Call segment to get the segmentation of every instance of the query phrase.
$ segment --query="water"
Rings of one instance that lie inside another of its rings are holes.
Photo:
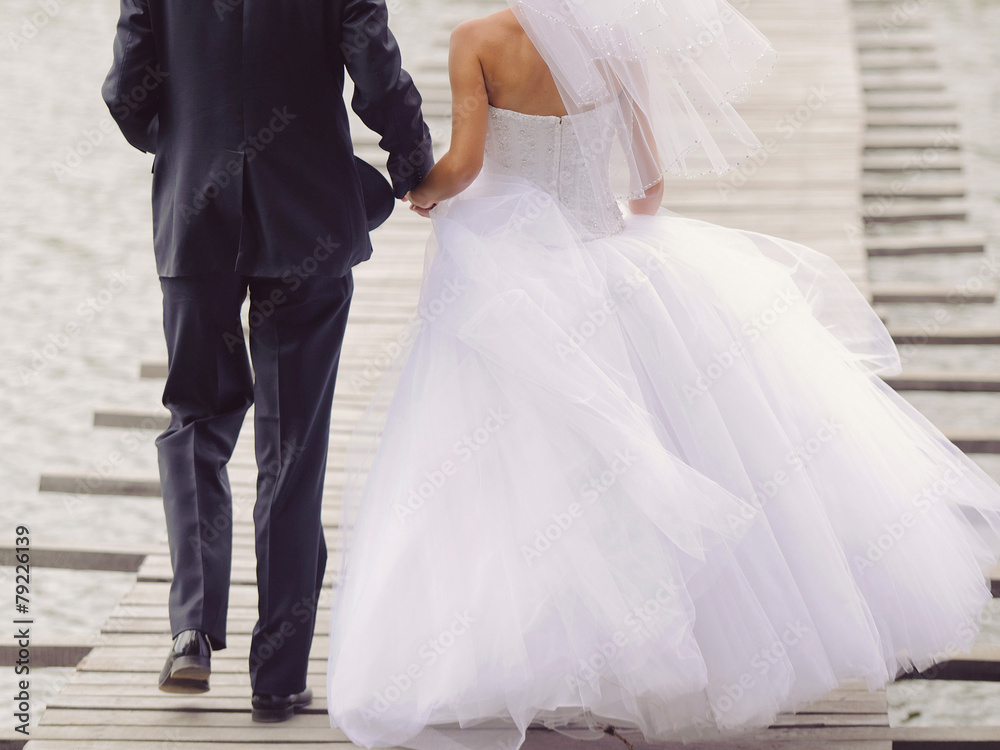
[[[160,324],[160,294],[152,256],[149,198],[150,157],[128,148],[112,126],[99,89],[111,61],[111,44],[118,12],[118,0],[0,0],[0,67],[3,82],[0,139],[0,361],[0,539],[10,544],[16,524],[28,524],[36,547],[68,541],[93,546],[149,547],[165,537],[159,500],[39,494],[38,475],[60,469],[86,473],[152,477],[157,474],[151,434],[92,428],[93,410],[107,406],[151,410],[158,408],[161,383],[138,379],[138,362],[165,357]],[[963,111],[973,223],[989,232],[994,250],[1000,246],[1000,79],[994,71],[1000,69],[1000,0],[965,0],[929,6]],[[35,641],[84,639],[95,634],[134,579],[133,575],[37,569],[31,583]],[[989,685],[913,682],[891,689],[893,723],[986,723],[1000,699],[1000,688]],[[481,3],[450,3],[442,13],[440,0],[390,1],[405,58],[415,62],[436,53],[422,19],[457,20],[490,10]],[[980,258],[879,261],[872,266],[875,279],[949,279],[957,283],[976,275]],[[941,424],[958,427],[975,423],[984,408],[1000,417],[996,398],[981,395],[945,402],[938,396],[917,393],[912,400]],[[925,350],[912,355],[921,366],[1000,368],[1000,351]],[[58,690],[70,670],[40,670],[34,677],[33,708],[38,716],[47,697]],[[950,312],[954,322],[982,325],[998,314],[996,307],[968,306]],[[927,306],[894,307],[894,322],[920,323],[929,315]],[[993,603],[981,640],[1000,644],[1000,608]],[[0,608],[12,603],[10,569],[0,569]],[[14,677],[6,668],[0,675],[0,695],[10,696]],[[1000,459],[983,460],[994,476],[1000,476]]]

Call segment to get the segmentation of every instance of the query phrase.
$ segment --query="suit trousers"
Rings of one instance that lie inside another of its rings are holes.
[[[245,277],[233,272],[161,278],[169,371],[162,401],[172,415],[169,426],[156,442],[173,572],[169,603],[172,633],[193,629],[206,633],[215,649],[225,648],[233,534],[234,502],[226,468],[248,409],[254,404],[255,453],[258,471],[255,496],[236,496],[237,513],[253,506],[259,617],[251,637],[250,679],[255,692],[285,695],[305,690],[308,659],[327,557],[321,514],[334,387],[353,288],[352,276]],[[249,359],[240,311],[249,291]]]

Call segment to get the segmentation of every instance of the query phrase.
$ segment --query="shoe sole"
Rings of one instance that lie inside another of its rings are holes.
[[[252,721],[259,723],[278,723],[286,721],[292,718],[294,714],[301,711],[310,705],[312,701],[311,700],[307,703],[295,704],[282,709],[252,709]]]
[[[178,657],[172,665],[169,676],[160,682],[159,689],[164,692],[182,694],[198,694],[208,692],[209,688],[208,681],[211,671],[209,658],[202,656],[193,655]]]
[[[173,694],[183,694],[188,695],[209,693],[209,686],[206,680],[187,680],[170,678],[159,685],[160,691]]]

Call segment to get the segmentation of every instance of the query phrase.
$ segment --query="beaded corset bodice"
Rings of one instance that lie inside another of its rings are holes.
[[[585,164],[585,156],[610,153],[612,126],[602,127],[600,120],[606,116],[601,109],[563,117],[528,115],[491,106],[486,148],[486,161],[488,169],[525,178],[562,203],[582,223],[587,239],[618,234],[624,227],[624,219],[613,192],[609,178],[596,186]],[[580,140],[583,133],[600,133],[602,142],[591,146],[586,155]]]

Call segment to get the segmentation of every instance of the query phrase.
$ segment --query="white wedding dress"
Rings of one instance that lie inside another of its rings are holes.
[[[332,719],[354,742],[367,747],[517,748],[528,725],[639,727],[647,738],[671,740],[728,735],[760,726],[854,677],[878,688],[902,669],[927,667],[946,653],[970,649],[990,591],[982,571],[997,558],[1000,488],[878,377],[899,370],[898,355],[882,323],[847,277],[826,257],[800,244],[674,215],[623,217],[610,189],[596,192],[578,173],[581,149],[568,118],[537,117],[491,108],[486,168],[472,188],[436,210],[420,302],[422,324],[353,440],[356,473],[347,491],[347,559],[333,609],[327,698]],[[572,118],[600,118],[601,108]]]

